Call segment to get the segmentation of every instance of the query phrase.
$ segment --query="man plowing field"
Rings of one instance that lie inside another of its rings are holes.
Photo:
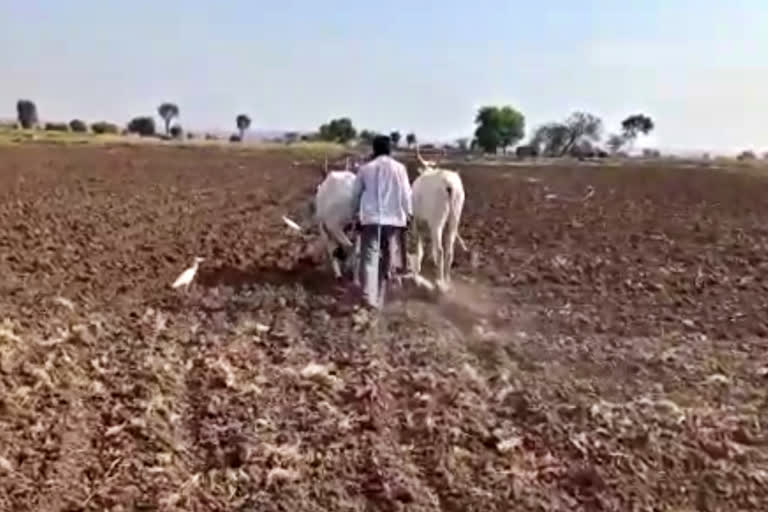
[[[358,214],[361,233],[361,251],[360,274],[364,301],[368,307],[377,309],[382,306],[386,283],[390,275],[392,264],[391,257],[393,246],[400,241],[401,269],[405,270],[405,255],[404,234],[413,213],[411,188],[405,166],[390,156],[391,149],[389,136],[376,136],[373,141],[373,158],[358,169],[354,184],[354,211]]]

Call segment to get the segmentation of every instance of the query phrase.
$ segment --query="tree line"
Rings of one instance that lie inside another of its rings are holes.
[[[517,146],[517,154],[525,156],[600,156],[608,151],[614,154],[626,149],[630,149],[639,135],[648,135],[654,128],[654,121],[648,116],[641,113],[631,115],[622,121],[620,132],[608,136],[603,147],[603,121],[597,116],[586,112],[576,111],[561,121],[546,123],[536,128],[525,145],[519,145],[525,136],[526,123],[525,116],[518,110],[509,105],[501,106],[484,106],[479,108],[474,119],[475,129],[472,137],[461,138],[456,141],[455,147],[464,151],[481,151],[485,153],[505,153],[511,148]],[[317,140],[347,144],[353,141],[368,143],[380,132],[368,129],[358,131],[349,117],[339,117],[321,125],[316,132],[301,135],[297,132],[287,133],[284,139],[288,142],[299,140]],[[103,133],[129,133],[144,136],[157,136],[158,132],[154,117],[146,115],[132,118],[123,130],[113,123],[102,121],[90,125],[79,119],[74,119],[67,123],[47,123],[43,126],[46,130]],[[180,138],[185,135],[179,120],[181,112],[179,106],[172,102],[164,102],[157,107],[157,114],[163,120],[164,137],[169,138]],[[17,120],[20,127],[28,129],[39,125],[37,105],[32,100],[22,99],[17,102]],[[240,114],[235,117],[236,132],[230,136],[230,142],[242,141],[252,122],[248,114]],[[394,146],[398,147],[403,137],[398,129],[387,132]],[[409,148],[417,142],[416,133],[406,133],[404,141]]]
[[[455,141],[454,147],[463,151],[481,151],[485,153],[505,153],[511,148],[517,146],[517,153],[527,156],[563,156],[567,155],[586,156],[596,156],[607,153],[601,145],[603,134],[603,122],[598,116],[583,112],[575,112],[562,121],[547,123],[535,129],[526,145],[517,145],[525,138],[525,116],[512,106],[484,106],[479,109],[474,120],[476,127],[472,137],[460,138]],[[345,144],[355,140],[370,142],[378,133],[387,134],[368,129],[357,131],[349,117],[341,117],[321,125],[316,134],[305,137]],[[654,128],[653,120],[645,114],[632,114],[621,123],[621,131],[608,137],[604,146],[614,154],[631,147],[639,135],[648,135]],[[401,140],[400,131],[392,131],[388,133],[394,146],[398,146]],[[417,140],[415,133],[408,133],[405,140],[407,147],[413,146]]]
[[[160,134],[153,116],[148,115],[133,117],[122,130],[116,123],[101,121],[89,124],[80,119],[73,119],[69,123],[47,122],[40,126],[37,106],[33,101],[26,99],[19,99],[16,105],[18,128],[29,129],[39,127],[49,131],[68,131],[82,133],[91,132],[95,134],[135,134],[146,137],[156,136]],[[185,133],[179,121],[181,111],[177,104],[170,102],[162,102],[157,109],[157,114],[163,120],[164,136],[168,138],[182,138]],[[243,139],[246,131],[251,127],[251,118],[246,114],[238,114],[235,119],[235,124],[237,131],[230,136],[230,141],[239,141]],[[193,138],[193,134],[187,133],[188,138]],[[215,138],[209,134],[205,138]]]

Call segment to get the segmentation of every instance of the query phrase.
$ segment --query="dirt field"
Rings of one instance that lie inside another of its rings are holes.
[[[474,255],[458,251],[453,295],[433,302],[399,292],[376,327],[343,310],[340,292],[329,279],[313,235],[290,233],[280,220],[283,214],[302,220],[318,168],[275,154],[238,154],[222,149],[125,146],[98,148],[24,145],[0,150],[0,510],[217,510],[226,511],[447,510],[602,510],[619,511],[768,510],[768,448],[767,425],[768,338],[768,179],[698,169],[604,168],[462,168],[468,199],[461,230]],[[197,254],[205,257],[197,289],[182,298],[168,286]]]

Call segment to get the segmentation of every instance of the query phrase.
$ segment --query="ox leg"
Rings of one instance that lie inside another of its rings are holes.
[[[361,238],[358,232],[355,237],[355,247],[354,252],[352,257],[353,271],[353,282],[355,286],[360,287],[360,265],[361,257],[360,259],[361,245]]]
[[[328,227],[330,237],[334,240],[344,255],[343,257],[345,269],[347,269],[349,264],[351,253],[355,247],[354,243],[349,239],[341,226]],[[334,258],[334,265],[339,268],[341,264],[339,258]],[[338,277],[341,277],[341,271]]]
[[[439,283],[443,283],[445,274],[444,263],[443,236],[442,238],[442,225],[437,229],[433,229],[431,233],[432,257],[437,270],[437,277],[436,281]]]
[[[424,251],[423,242],[420,231],[417,226],[417,222],[413,222],[413,229],[416,236],[416,251],[415,262],[414,266],[413,271],[415,275],[420,275],[421,273],[423,259],[424,255]]]
[[[335,257],[331,256],[331,263],[334,275],[334,276],[337,280],[341,280],[343,276],[342,274],[341,267],[339,261]]]
[[[320,224],[320,228],[323,244],[326,250],[328,260],[331,266],[332,271],[336,279],[340,279],[342,276],[340,266],[338,260],[334,257],[333,252],[334,251],[332,242],[324,225]]]
[[[444,270],[445,274],[445,281],[448,286],[451,282],[451,271],[454,259],[454,249],[458,231],[458,227],[457,223],[450,219],[447,226],[448,230],[445,242],[445,266]]]

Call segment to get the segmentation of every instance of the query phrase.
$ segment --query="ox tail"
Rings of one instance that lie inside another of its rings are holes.
[[[446,190],[448,195],[449,209],[449,218],[453,218],[454,213],[453,191],[450,185],[446,185]],[[468,247],[463,239],[459,233],[458,228],[458,222],[457,220],[456,231],[456,236],[460,246],[464,252],[468,252]]]

